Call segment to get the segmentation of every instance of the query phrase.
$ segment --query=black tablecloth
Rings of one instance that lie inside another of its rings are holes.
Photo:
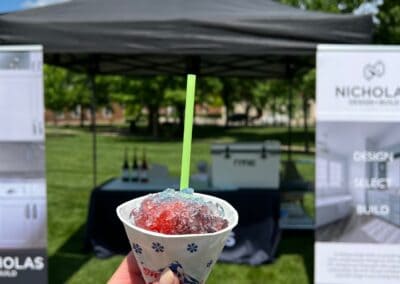
[[[204,191],[197,191],[223,198],[236,208],[239,214],[239,224],[230,236],[222,254],[220,260],[228,262],[240,263],[257,264],[268,262],[273,260],[276,248],[280,238],[279,221],[280,207],[279,192],[276,190],[261,190],[241,189],[233,191],[210,190]],[[150,193],[146,190],[103,190],[105,183],[93,190],[90,200],[85,241],[85,248],[93,250],[96,256],[101,258],[108,257],[114,254],[125,254],[129,252],[130,248],[123,226],[116,214],[116,207],[122,203],[129,200]]]

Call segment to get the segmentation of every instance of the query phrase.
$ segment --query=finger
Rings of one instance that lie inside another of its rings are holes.
[[[180,282],[178,278],[170,269],[165,269],[160,278],[159,282],[153,283],[156,284],[180,284]]]
[[[129,270],[129,274],[132,275],[137,275],[141,276],[141,272],[136,260],[136,259],[132,252],[130,252],[127,256],[126,258],[127,260]]]
[[[108,284],[145,284],[141,276],[140,270],[132,253],[130,253],[122,262],[111,278],[108,282]]]

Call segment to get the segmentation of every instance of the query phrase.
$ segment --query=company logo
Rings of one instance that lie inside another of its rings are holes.
[[[243,167],[255,167],[256,165],[256,161],[252,159],[234,159],[233,164],[234,166]]]
[[[29,270],[36,271],[43,270],[45,266],[44,262],[44,258],[39,256],[37,257],[27,257],[23,258],[11,256],[0,256],[0,277],[6,277],[10,278],[17,277],[19,271]]]
[[[336,98],[345,99],[349,99],[349,104],[354,105],[361,105],[370,106],[368,105],[396,106],[400,105],[400,86],[390,86],[373,84],[372,82],[374,78],[379,78],[385,75],[385,64],[379,60],[372,64],[366,64],[363,68],[363,77],[369,83],[350,85],[341,85],[335,86],[334,92]]]
[[[385,66],[383,62],[382,61],[378,61],[374,64],[368,64],[364,66],[363,71],[363,76],[367,81],[371,81],[373,78],[378,77],[382,77],[385,73]]]

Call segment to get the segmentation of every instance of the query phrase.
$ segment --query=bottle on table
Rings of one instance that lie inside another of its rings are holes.
[[[122,169],[122,181],[125,182],[129,182],[130,176],[129,170],[128,155],[127,149],[125,147],[125,152],[123,164]]]
[[[134,152],[132,164],[131,171],[131,181],[134,182],[138,182],[139,180],[139,168],[137,158],[136,148],[135,147]]]
[[[149,181],[148,178],[148,166],[147,162],[145,149],[143,149],[142,164],[141,163],[140,174],[140,182],[145,183],[147,183]]]

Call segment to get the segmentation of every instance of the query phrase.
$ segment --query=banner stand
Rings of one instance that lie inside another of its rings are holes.
[[[317,53],[317,86],[316,165],[316,202],[315,284],[353,284],[357,283],[370,284],[400,284],[400,84],[398,75],[400,63],[400,46],[319,45]]]
[[[0,283],[47,283],[47,217],[46,194],[45,165],[45,134],[44,111],[43,82],[43,54],[41,46],[0,46],[0,53]]]

